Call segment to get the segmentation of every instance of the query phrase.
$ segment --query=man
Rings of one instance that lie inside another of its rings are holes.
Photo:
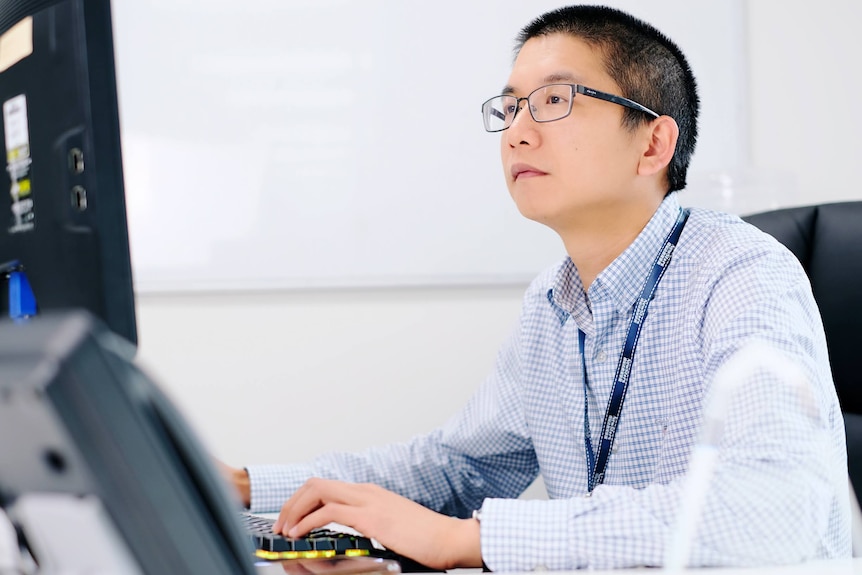
[[[694,79],[681,50],[654,28],[615,9],[575,5],[545,14],[521,30],[515,62],[503,94],[482,105],[486,130],[500,132],[502,162],[508,189],[522,214],[555,230],[563,241],[569,257],[530,284],[519,325],[501,351],[495,369],[464,409],[443,427],[410,442],[354,454],[327,454],[306,465],[253,467],[227,471],[251,511],[282,509],[275,530],[294,537],[332,521],[351,526],[396,551],[436,568],[480,566],[506,571],[661,565],[678,509],[684,480],[716,372],[739,350],[754,342],[765,342],[805,372],[809,387],[799,394],[767,370],[750,373],[732,398],[720,442],[719,457],[688,561],[694,565],[767,564],[850,555],[844,428],[831,376],[822,326],[807,278],[792,253],[737,218],[700,210],[682,211],[674,192],[683,188],[697,133],[698,98]],[[515,499],[541,472],[551,500],[527,501]]]

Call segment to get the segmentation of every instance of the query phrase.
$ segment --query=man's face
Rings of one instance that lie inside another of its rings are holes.
[[[578,94],[573,100],[571,114],[562,120],[539,124],[531,118],[525,101],[510,128],[502,132],[501,151],[504,173],[510,193],[521,213],[526,217],[545,224],[559,232],[610,216],[631,197],[643,140],[621,126],[624,108],[619,105]],[[581,40],[565,34],[553,34],[531,39],[524,44],[510,74],[509,85],[515,97],[526,97],[535,89],[551,83],[575,83],[618,95],[621,90],[606,72],[599,54]]]

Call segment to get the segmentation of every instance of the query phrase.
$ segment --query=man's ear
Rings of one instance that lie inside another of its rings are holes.
[[[679,128],[674,119],[669,116],[663,115],[649,123],[649,130],[647,134],[646,147],[640,159],[638,169],[638,175],[653,175],[666,168],[669,164],[673,156],[679,135]]]

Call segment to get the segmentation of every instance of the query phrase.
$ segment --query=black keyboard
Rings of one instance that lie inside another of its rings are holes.
[[[357,557],[374,557],[397,560],[401,566],[401,571],[405,573],[416,572],[429,572],[435,570],[401,555],[375,545],[371,538],[325,529],[316,529],[299,538],[291,538],[273,533],[272,528],[275,520],[240,512],[241,519],[259,558],[275,561],[279,560],[329,558],[338,556]]]
[[[356,556],[380,556],[384,550],[375,547],[371,539],[364,537],[323,529],[316,529],[299,538],[289,538],[272,532],[272,526],[276,520],[243,513],[241,515],[246,531],[250,535],[258,557],[271,560],[288,559],[333,557],[337,555]]]

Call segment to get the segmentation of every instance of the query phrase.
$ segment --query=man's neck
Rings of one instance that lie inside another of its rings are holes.
[[[586,292],[596,277],[630,246],[653,216],[661,203],[661,197],[654,202],[645,202],[629,207],[624,211],[617,211],[604,217],[592,217],[586,222],[571,226],[560,233],[567,252],[577,269]]]

